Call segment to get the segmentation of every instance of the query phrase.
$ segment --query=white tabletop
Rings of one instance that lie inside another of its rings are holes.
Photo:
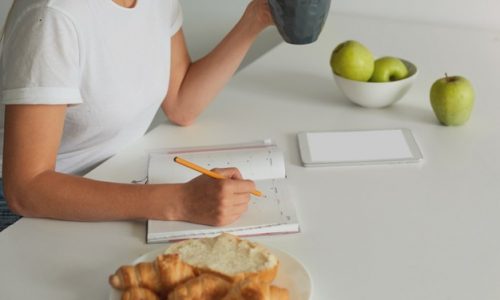
[[[194,126],[183,128],[165,123],[87,175],[91,178],[121,182],[143,178],[146,168],[146,154],[149,149],[252,141],[271,137],[286,152],[287,174],[302,227],[300,234],[259,237],[255,240],[293,255],[305,265],[312,278],[314,299],[430,300],[435,299],[500,299],[500,263],[500,158],[500,91],[498,81],[500,77],[500,33],[340,15],[333,14],[330,18],[318,42],[307,46],[279,45],[235,77]],[[165,246],[145,244],[145,222],[119,222],[81,223],[24,218],[0,234],[0,299],[106,299],[109,291],[107,277],[119,266],[146,252]],[[296,134],[303,131],[397,128],[411,128],[424,155],[422,164],[313,168],[305,168],[300,165]],[[383,109],[367,109],[353,105],[343,97],[333,81],[329,65],[329,54],[337,44],[348,39],[355,39],[370,47],[376,56],[389,55],[404,57],[419,66],[419,78],[405,98],[391,107]],[[445,73],[467,76],[472,82],[477,92],[476,105],[469,123],[460,127],[440,126],[431,109],[428,95],[431,84]]]

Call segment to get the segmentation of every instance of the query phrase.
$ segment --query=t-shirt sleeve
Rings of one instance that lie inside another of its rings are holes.
[[[71,20],[62,13],[54,9],[45,7],[30,10],[14,18],[12,24],[8,24],[6,28],[0,60],[0,70],[1,104],[77,104],[83,101],[79,90],[80,76],[78,37],[75,27]]]
[[[171,22],[170,27],[170,32],[171,36],[178,32],[182,25],[183,21],[183,15],[181,6],[178,0],[172,0],[171,15],[171,19],[170,17]]]

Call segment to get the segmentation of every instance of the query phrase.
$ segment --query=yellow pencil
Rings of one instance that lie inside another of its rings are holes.
[[[204,168],[200,166],[181,158],[177,156],[175,157],[174,158],[174,162],[178,163],[193,170],[197,171],[203,174],[211,177],[217,179],[225,179],[227,178],[222,175]],[[252,194],[259,197],[262,195],[262,192],[258,191],[259,190],[255,190],[250,193]]]

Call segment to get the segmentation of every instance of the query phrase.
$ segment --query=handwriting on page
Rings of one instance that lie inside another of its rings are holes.
[[[174,183],[186,182],[201,174],[179,165],[173,161],[174,156],[178,156],[208,169],[230,167],[238,168],[243,177],[248,179],[257,180],[276,178],[282,178],[285,176],[284,171],[284,159],[282,153],[274,149],[259,149],[243,150],[227,151],[189,152],[181,153],[171,153],[155,154],[150,156],[149,169],[149,175],[154,175],[150,179],[154,178],[155,183],[167,182]]]
[[[198,153],[189,154],[189,153],[184,154],[186,159],[190,159],[194,162],[206,167],[208,169],[216,168],[233,167],[238,168],[244,178],[255,179],[253,180],[268,178],[272,178],[276,176],[277,172],[281,166],[275,166],[276,152],[268,149],[263,149],[258,151],[241,151],[207,152],[202,155]]]
[[[252,205],[255,212],[256,216],[264,219],[268,216],[276,223],[276,216],[280,216],[282,222],[286,222],[290,220],[290,208],[286,205],[289,201],[283,201],[289,196],[286,187],[283,183],[283,179],[271,179],[273,180],[257,181],[256,183],[258,188],[263,192],[263,196],[259,198],[252,197],[250,205]]]

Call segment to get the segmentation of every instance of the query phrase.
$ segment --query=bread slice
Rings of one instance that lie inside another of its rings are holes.
[[[165,254],[179,254],[182,261],[196,268],[201,273],[205,272],[214,273],[224,277],[232,281],[239,281],[251,277],[255,277],[260,281],[269,283],[273,281],[277,274],[279,266],[279,262],[278,258],[262,245],[239,238],[230,234],[224,233],[213,238],[206,238],[187,240],[175,243],[165,250]]]

